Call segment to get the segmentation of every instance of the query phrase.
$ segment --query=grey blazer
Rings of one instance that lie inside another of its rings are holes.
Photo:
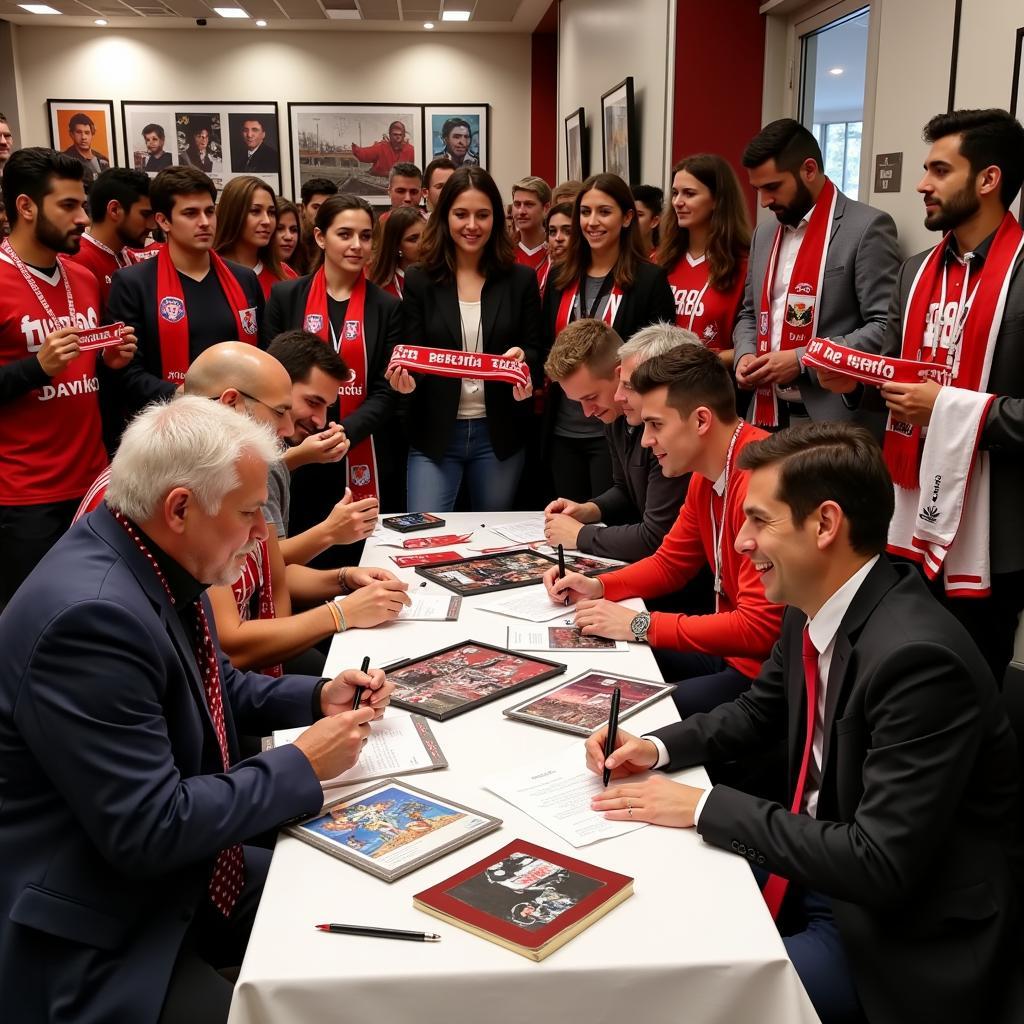
[[[896,226],[890,215],[838,194],[832,231],[826,258],[817,333],[862,351],[879,353],[899,264]],[[742,305],[733,331],[734,365],[746,354],[756,354],[757,318],[761,293],[777,225],[775,221],[761,223],[754,232]],[[812,420],[858,420],[880,435],[884,424],[880,413],[861,411],[843,401],[843,397],[820,388],[813,369],[805,369],[796,381]],[[801,360],[804,349],[796,350]]]

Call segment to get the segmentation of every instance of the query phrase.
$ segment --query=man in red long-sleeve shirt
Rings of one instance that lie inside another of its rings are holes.
[[[650,643],[666,678],[683,681],[672,696],[682,717],[708,710],[745,692],[779,636],[783,607],[768,601],[755,566],[736,552],[733,541],[743,524],[748,473],[736,468],[738,453],[749,443],[768,435],[736,417],[734,390],[727,370],[714,353],[697,345],[685,345],[643,363],[633,372],[632,387],[642,396],[643,446],[652,449],[666,477],[694,474],[677,519],[654,555],[596,579],[569,572],[559,581],[557,567],[544,580],[553,599],[577,602],[576,623],[584,634]],[[632,596],[650,598],[678,591],[707,563],[715,572],[716,610],[706,615],[637,612],[613,603]]]

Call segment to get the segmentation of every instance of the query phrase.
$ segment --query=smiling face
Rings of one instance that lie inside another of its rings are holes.
[[[614,400],[620,407],[630,426],[636,427],[642,423],[642,397],[633,389],[630,377],[641,361],[639,355],[632,355],[624,358],[619,364],[617,386],[614,395]]]
[[[617,367],[610,378],[604,378],[595,374],[585,363],[575,371],[560,381],[560,386],[567,397],[580,403],[585,416],[597,418],[604,424],[612,423],[622,412],[614,397],[618,386]]]
[[[687,171],[681,169],[673,177],[671,203],[678,227],[690,230],[704,226],[710,223],[715,204],[714,197],[708,187]]]
[[[592,256],[604,256],[618,250],[623,229],[631,223],[634,215],[632,210],[624,212],[613,197],[606,193],[597,189],[592,189],[582,196],[580,208],[580,224],[582,233],[590,248]]]
[[[276,227],[276,205],[272,194],[263,189],[256,189],[252,195],[243,230],[243,240],[248,245],[261,249],[270,243]]]
[[[937,139],[931,146],[925,162],[925,174],[917,186],[917,191],[923,194],[926,214],[924,223],[929,230],[946,231],[955,229],[976,213],[980,207],[980,201],[975,186],[975,176],[971,171],[970,163],[960,152],[961,135],[955,134]]]
[[[372,247],[372,225],[370,215],[361,209],[342,210],[335,216],[325,234],[316,229],[314,236],[317,243],[324,251],[326,261],[338,269],[350,274],[355,275],[364,268],[370,256]]]
[[[241,132],[243,141],[247,149],[251,151],[256,149],[265,142],[266,134],[265,130],[260,122],[256,120],[247,120],[243,122]]]
[[[455,198],[448,216],[448,228],[454,244],[464,254],[472,256],[481,254],[494,228],[494,212],[490,200],[486,194],[476,189],[467,189]]]
[[[289,440],[292,445],[298,444],[311,434],[324,428],[328,409],[337,400],[339,388],[343,382],[331,377],[319,367],[313,366],[306,381],[294,382],[292,386],[292,414],[294,422],[294,431]]]
[[[651,449],[665,477],[677,477],[693,471],[697,456],[702,447],[702,439],[710,428],[711,414],[707,408],[699,406],[685,418],[674,408],[667,404],[668,388],[663,385],[641,396],[641,414],[644,427],[642,446]]]

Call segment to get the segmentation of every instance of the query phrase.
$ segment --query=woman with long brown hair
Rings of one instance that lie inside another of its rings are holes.
[[[403,298],[405,273],[407,268],[417,262],[421,239],[426,226],[419,209],[412,206],[402,206],[392,210],[383,224],[373,262],[369,274],[369,279],[385,291],[400,299]]]
[[[403,304],[403,341],[410,345],[484,353],[524,360],[536,371],[541,361],[540,300],[535,272],[515,263],[513,245],[504,227],[502,197],[490,174],[475,165],[458,168],[445,184],[421,241],[418,265],[407,270]],[[409,511],[447,511],[453,509],[463,477],[467,477],[472,509],[479,511],[511,509],[525,461],[525,445],[531,411],[532,388],[495,381],[438,377],[398,369],[388,375],[393,388],[406,395],[410,440],[408,476]]]
[[[570,322],[588,317],[605,321],[626,341],[638,330],[659,321],[672,322],[676,310],[664,270],[649,263],[641,247],[635,202],[629,186],[618,175],[603,173],[588,177],[575,201],[570,237],[563,261],[553,269],[545,298],[546,348]],[[557,383],[550,384],[545,410],[544,449],[560,496],[576,501],[585,501],[611,487],[611,464],[602,424],[585,416],[579,402],[567,399]]]
[[[692,331],[730,367],[732,363],[732,331],[742,302],[751,235],[749,214],[734,169],[721,157],[714,154],[698,154],[683,159],[673,167],[671,213],[662,218],[663,237],[657,255],[657,263],[666,270],[675,300],[677,324]]]
[[[296,204],[282,196],[276,197],[277,221],[273,242],[279,261],[286,274],[291,270],[296,277],[302,274],[302,253],[299,244],[301,232],[301,212]]]
[[[217,222],[213,249],[222,257],[252,269],[257,275],[265,298],[269,297],[272,285],[296,276],[290,268],[286,271],[280,262],[274,243],[277,215],[276,197],[270,186],[256,176],[242,176],[233,179],[222,189],[216,211]]]

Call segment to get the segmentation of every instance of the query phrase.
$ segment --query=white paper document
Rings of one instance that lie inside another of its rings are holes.
[[[546,622],[559,617],[566,618],[571,617],[574,613],[573,607],[555,604],[548,595],[545,587],[542,585],[523,588],[511,592],[498,599],[494,599],[476,606],[483,610],[535,622]]]
[[[390,714],[372,723],[369,738],[362,750],[357,764],[340,775],[323,783],[323,788],[347,785],[390,776],[415,773],[448,766],[426,719],[417,715]],[[275,730],[271,741],[275,747],[294,741],[307,727]]]
[[[592,810],[590,804],[592,797],[604,791],[601,776],[586,770],[583,743],[579,741],[552,761],[484,779],[483,786],[527,814],[573,846],[578,848],[600,840],[629,833],[643,827],[647,823],[641,822],[607,820],[602,813]],[[630,782],[642,782],[648,777],[647,773],[631,777]]]
[[[585,636],[577,632],[574,618],[570,617],[552,623],[532,626],[508,626],[506,646],[511,650],[522,651],[564,651],[577,650],[591,653],[601,651],[628,651],[628,643],[594,636]]]
[[[492,531],[515,543],[529,544],[544,541],[545,537],[544,530],[544,519],[542,515],[537,517],[497,525],[490,527]]]
[[[397,617],[400,620],[454,621],[458,619],[462,598],[457,595],[420,592],[411,589],[409,596],[412,602],[409,606],[403,608]]]

